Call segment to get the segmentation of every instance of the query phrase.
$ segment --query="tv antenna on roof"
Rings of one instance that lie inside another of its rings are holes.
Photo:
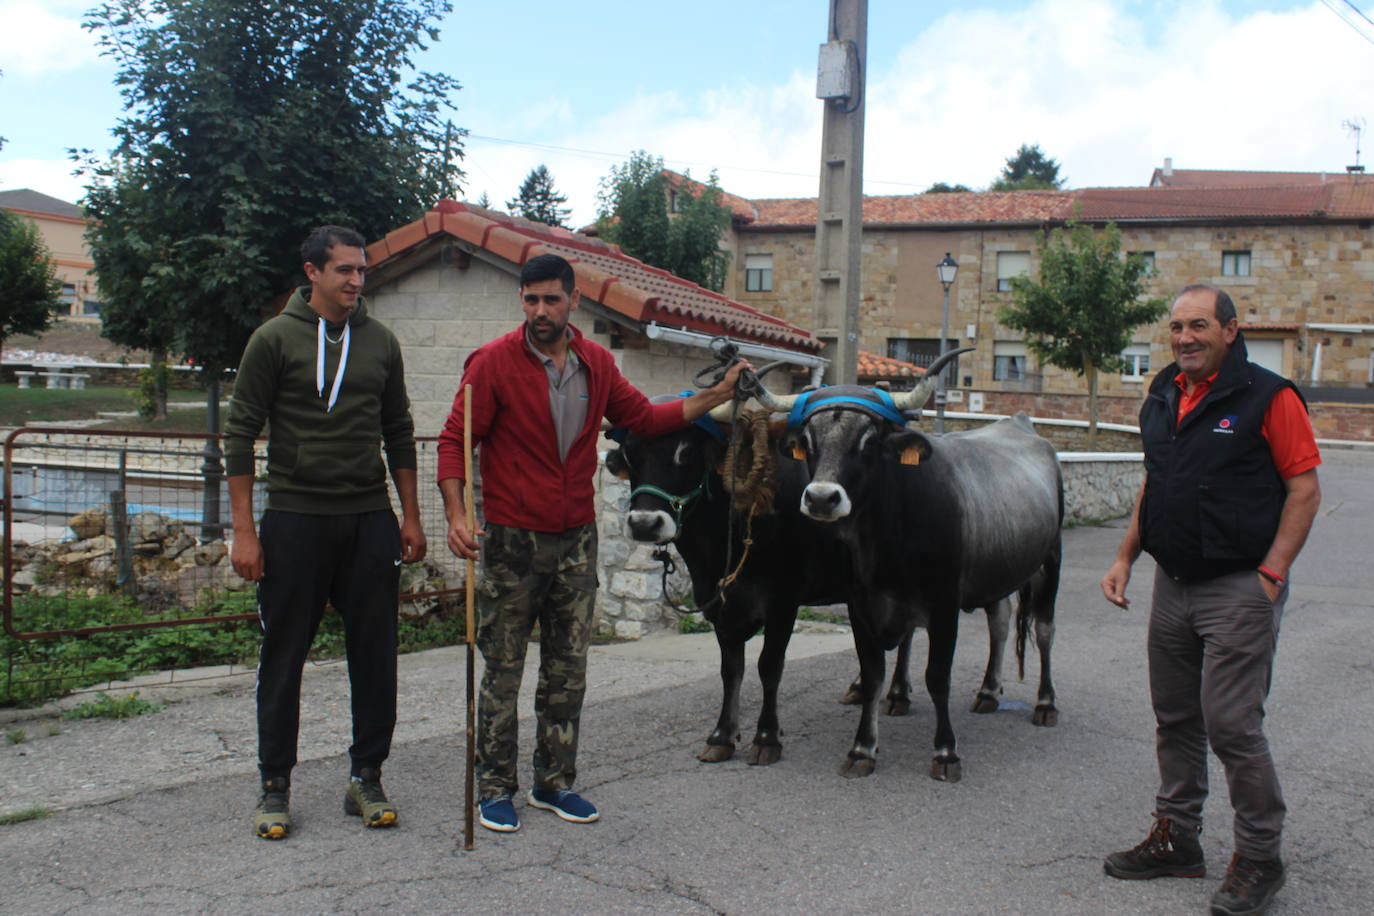
[[[1366,125],[1366,121],[1362,116],[1342,121],[1342,127],[1355,138],[1355,164],[1346,167],[1348,173],[1355,174],[1364,172],[1364,167],[1360,163],[1360,141],[1362,132]]]

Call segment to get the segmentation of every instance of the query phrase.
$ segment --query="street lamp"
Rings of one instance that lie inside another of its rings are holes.
[[[959,265],[947,251],[945,256],[936,266],[938,278],[943,287],[943,297],[942,320],[938,352],[940,357],[946,355],[949,323],[949,301],[950,289],[956,279]],[[944,434],[944,416],[946,397],[944,386],[944,371],[942,370],[938,378],[935,396],[937,416],[935,430],[937,434]]]

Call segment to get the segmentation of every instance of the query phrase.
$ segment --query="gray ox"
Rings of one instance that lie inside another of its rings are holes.
[[[811,392],[789,440],[808,465],[810,482],[802,492],[800,511],[809,518],[834,524],[851,557],[850,617],[860,664],[859,691],[863,709],[855,741],[840,772],[849,777],[872,774],[878,748],[876,702],[884,671],[884,649],[895,647],[918,625],[930,634],[925,680],[937,717],[931,776],[937,780],[958,781],[962,771],[947,705],[960,608],[989,607],[995,636],[997,617],[1005,621],[1007,597],[1020,593],[1019,655],[1023,654],[1028,615],[1033,616],[1042,670],[1033,722],[1051,726],[1058,720],[1050,669],[1054,606],[1059,581],[1062,481],[1055,451],[1023,414],[972,431],[933,436],[903,428],[872,407],[876,392],[855,386],[836,386]],[[918,408],[933,389],[939,369],[966,348],[937,361],[914,391],[893,396],[895,411]],[[763,392],[756,397],[772,410],[791,410],[798,396],[779,398]],[[980,692],[975,711],[996,709],[996,698]]]

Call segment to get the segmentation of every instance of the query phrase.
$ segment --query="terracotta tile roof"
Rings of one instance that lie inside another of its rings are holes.
[[[755,202],[721,190],[721,201],[731,209],[734,220],[749,222],[759,218]],[[699,196],[708,185],[668,169],[664,169],[662,173],[671,188],[686,188],[695,196]]]
[[[864,197],[865,225],[972,225],[1006,223],[1028,225],[1060,222],[1076,216],[1091,221],[1198,221],[1308,218],[1313,219],[1374,219],[1374,176],[1361,180],[1306,184],[1209,187],[1154,187],[1092,188],[1069,191],[971,192]],[[814,226],[818,206],[815,198],[757,200],[758,219],[742,228],[759,229]]]
[[[922,223],[990,223],[1009,222],[1038,223],[1050,220],[1062,220],[1072,213],[1073,191],[1022,191],[1018,192],[962,192],[885,196],[866,196],[864,200],[864,221],[867,225]],[[760,213],[753,226],[815,225],[817,217],[817,198],[794,198],[790,199],[767,199],[752,201]]]
[[[1151,186],[1186,187],[1251,187],[1265,185],[1305,185],[1352,181],[1354,177],[1344,171],[1326,172],[1304,172],[1171,169],[1168,175],[1162,168],[1156,168],[1150,182]]]
[[[911,363],[898,360],[861,350],[857,352],[858,360],[857,376],[861,379],[896,379],[919,378],[925,375],[925,370]]]
[[[583,295],[638,322],[656,321],[670,327],[738,338],[804,352],[816,353],[823,345],[806,330],[625,255],[618,247],[585,235],[466,204],[443,199],[420,219],[397,229],[367,247],[369,266],[375,271],[440,234],[456,237],[520,266],[538,253],[556,253],[570,260],[576,273],[578,287]]]

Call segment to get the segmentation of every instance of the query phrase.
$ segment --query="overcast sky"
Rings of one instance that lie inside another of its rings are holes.
[[[1167,156],[1179,168],[1339,171],[1354,161],[1355,140],[1342,122],[1374,121],[1374,24],[1358,19],[1369,0],[1175,2],[1171,0],[987,0],[962,4],[869,0],[865,179],[869,194],[914,193],[937,181],[985,187],[1020,143],[1037,143],[1059,162],[1070,187],[1142,185]],[[817,49],[827,30],[826,0],[700,0],[686,5],[620,0],[575,4],[537,0],[520,4],[458,1],[420,65],[458,77],[456,124],[467,129],[465,197],[487,194],[501,207],[531,168],[544,162],[573,206],[575,225],[595,219],[597,184],[612,166],[640,148],[701,179],[717,169],[724,189],[751,198],[817,195],[821,103],[814,98]],[[74,202],[82,193],[64,153],[69,146],[108,150],[121,105],[111,66],[78,23],[92,0],[0,0],[0,137],[0,189],[28,187]],[[1334,5],[1362,24],[1363,33],[1332,10]]]

